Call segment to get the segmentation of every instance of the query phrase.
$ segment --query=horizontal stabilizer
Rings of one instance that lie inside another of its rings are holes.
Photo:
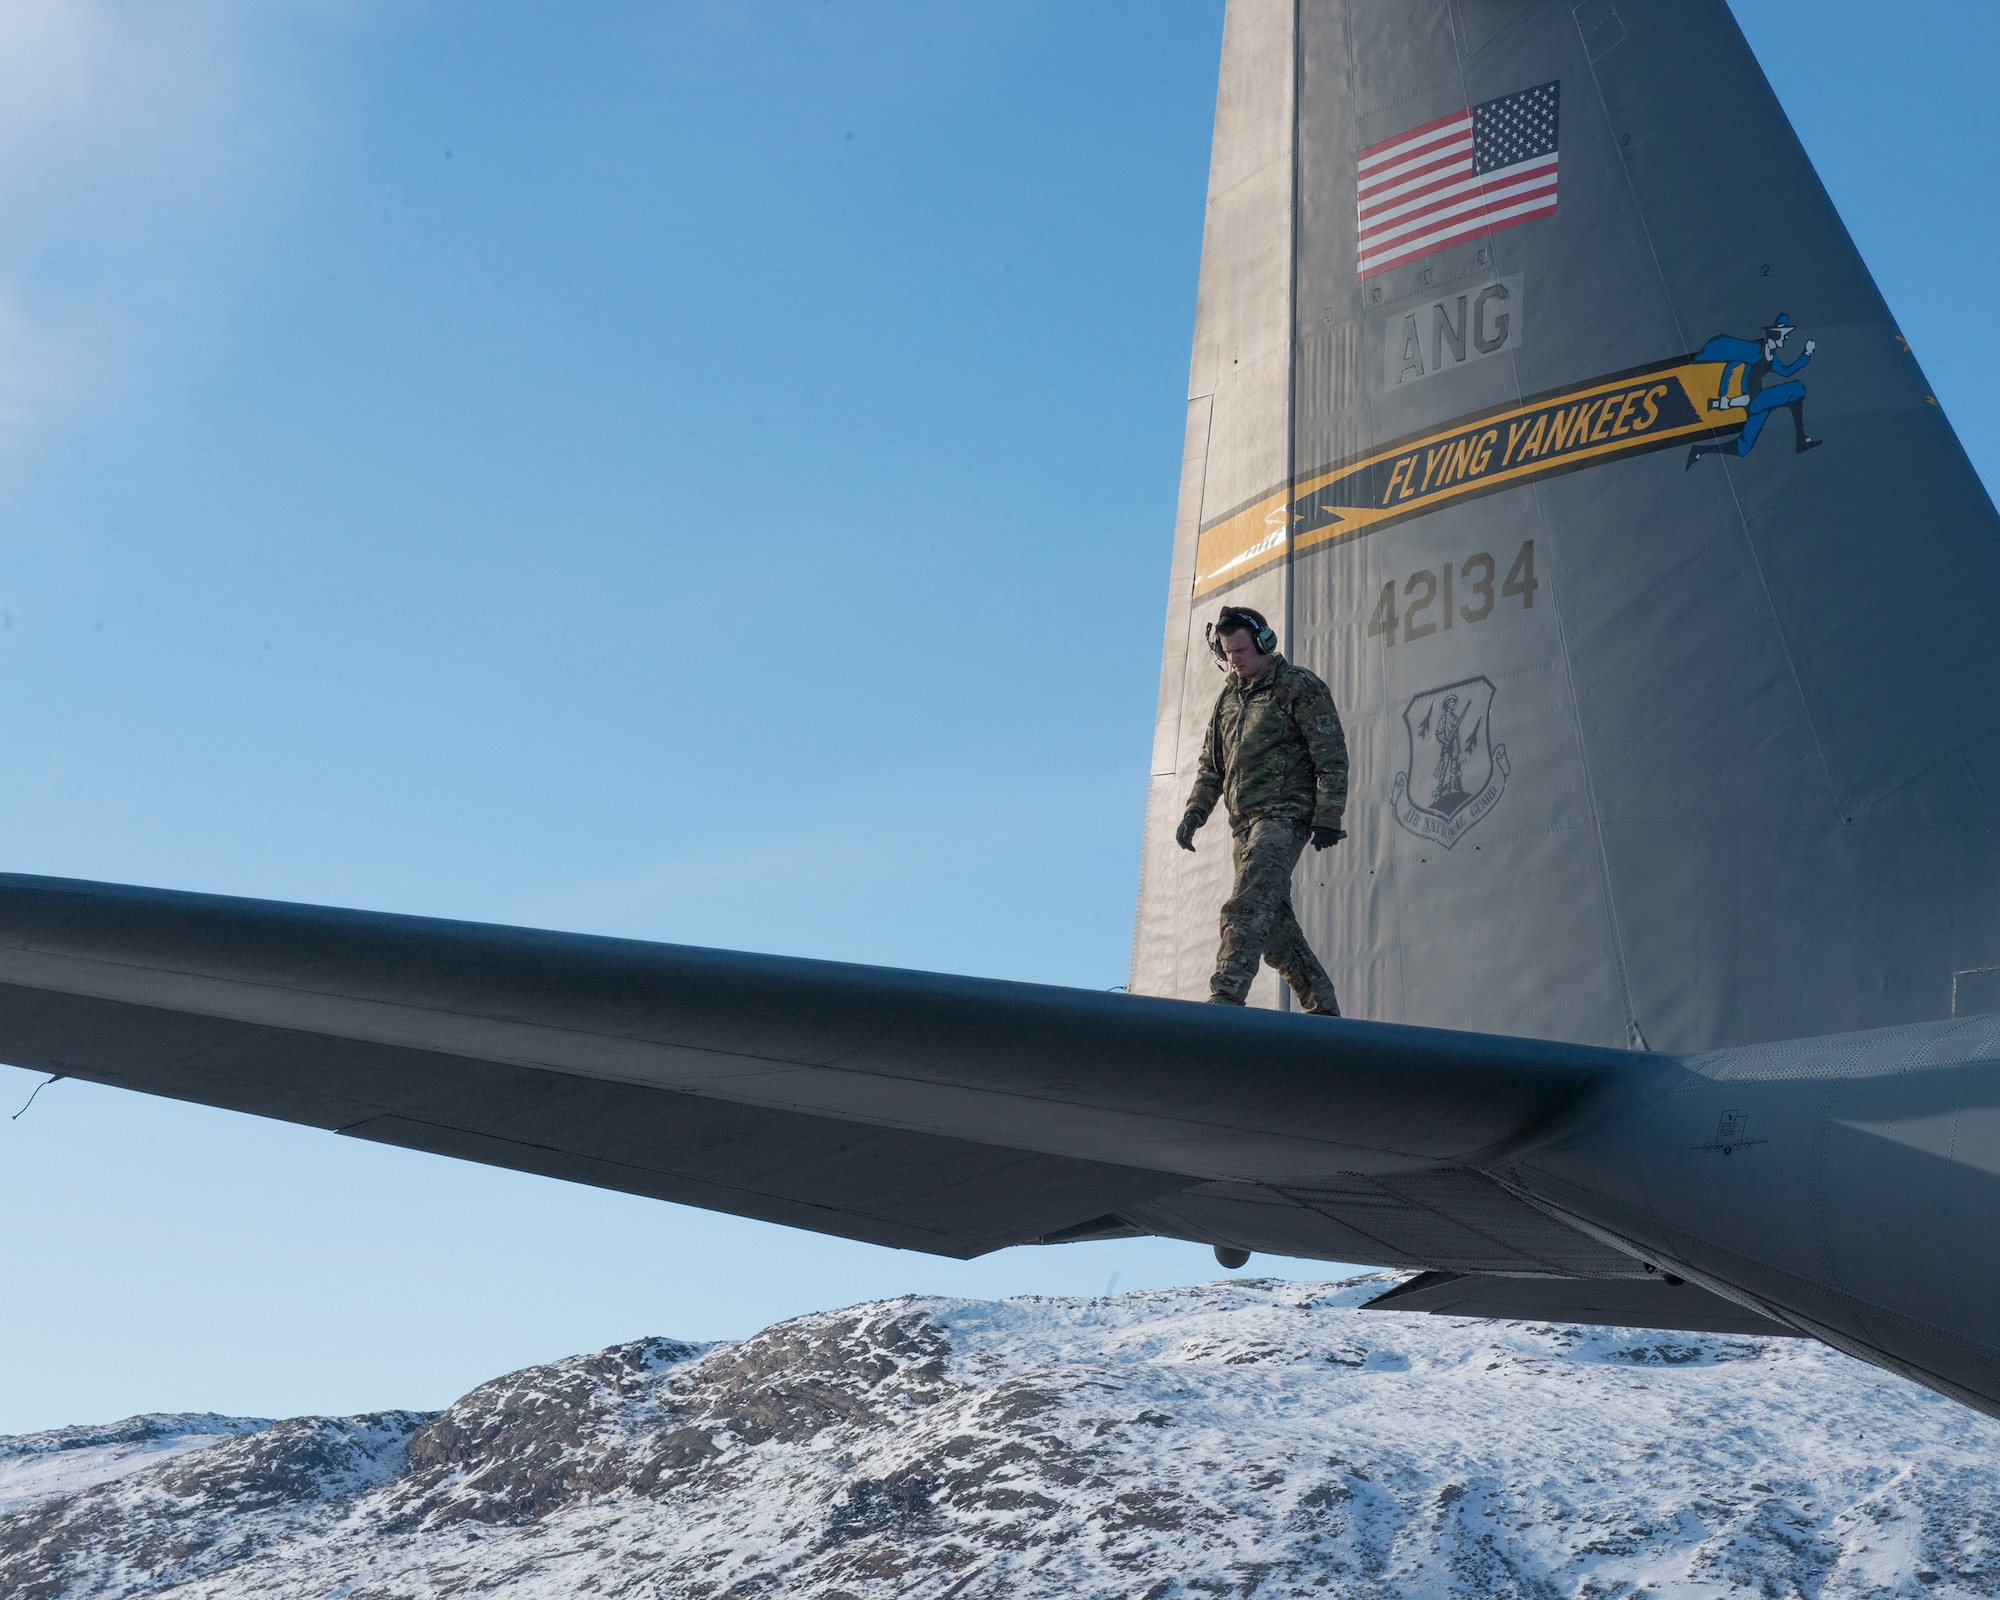
[[[368,1139],[907,1248],[961,1257],[1032,1240],[1101,1236],[1138,1207],[1215,1182],[1323,1182],[1338,1173],[1401,1173],[1514,1153],[1637,1063],[1623,1052],[595,937],[10,875],[0,878],[0,1061],[330,1129]],[[1327,1245],[1346,1238],[1320,1216]]]
[[[1365,1303],[1361,1309],[1418,1312],[1469,1318],[1632,1327],[1699,1333],[1798,1336],[1795,1330],[1690,1283],[1656,1275],[1641,1279],[1575,1279],[1506,1277],[1431,1271],[1419,1275]]]

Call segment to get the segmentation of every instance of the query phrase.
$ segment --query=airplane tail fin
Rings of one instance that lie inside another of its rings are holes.
[[[1229,854],[1213,828],[1190,856],[1172,841],[1217,687],[1201,631],[1225,600],[1280,618],[1282,648],[1332,686],[1354,754],[1348,841],[1300,868],[1296,908],[1350,1015],[1661,1049],[1691,1049],[1949,1016],[1955,974],[2000,966],[2000,650],[2000,521],[1723,0],[1229,0],[1131,984],[1136,993],[1204,995]],[[1287,1003],[1266,971],[1252,1003]]]

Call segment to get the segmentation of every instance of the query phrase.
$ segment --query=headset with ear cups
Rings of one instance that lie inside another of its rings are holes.
[[[1252,630],[1255,646],[1261,655],[1270,655],[1276,653],[1277,637],[1262,614],[1252,609],[1225,606],[1214,623],[1207,625],[1206,634],[1209,648],[1218,661],[1226,664],[1226,657],[1222,643],[1222,633],[1248,628]]]

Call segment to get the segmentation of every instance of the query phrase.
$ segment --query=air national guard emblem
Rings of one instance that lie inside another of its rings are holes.
[[[1492,743],[1491,708],[1496,688],[1483,675],[1419,693],[1409,703],[1403,715],[1410,750],[1404,768],[1393,780],[1391,800],[1397,822],[1420,839],[1450,849],[1498,803],[1511,772],[1505,746]]]

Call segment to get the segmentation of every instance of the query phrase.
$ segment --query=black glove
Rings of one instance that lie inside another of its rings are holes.
[[[1195,849],[1194,836],[1206,819],[1196,811],[1190,809],[1183,817],[1175,832],[1175,840],[1180,847],[1191,852]]]
[[[1346,837],[1345,832],[1336,825],[1331,826],[1315,826],[1312,831],[1312,844],[1315,851],[1321,851],[1335,844]]]

